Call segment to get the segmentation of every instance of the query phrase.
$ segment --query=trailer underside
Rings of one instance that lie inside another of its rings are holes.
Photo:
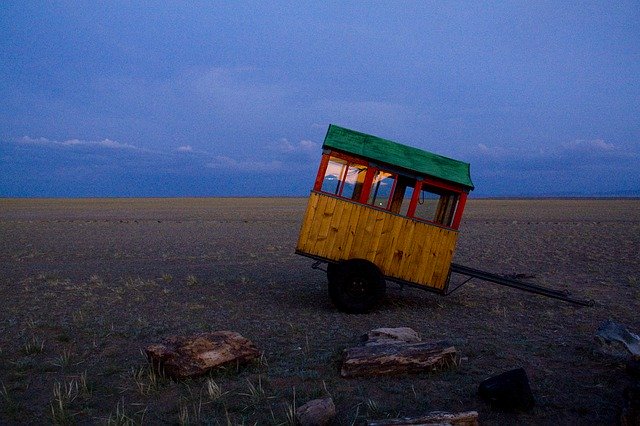
[[[451,262],[451,266],[448,281],[450,281],[452,274],[460,274],[468,278],[452,289],[449,289],[448,282],[444,291],[436,288],[410,282],[390,276],[383,276],[386,280],[395,282],[403,286],[405,285],[436,293],[445,296],[452,293],[473,279],[477,279],[527,292],[536,294],[582,306],[592,306],[596,303],[592,300],[577,299],[568,292],[549,288],[506,276],[489,272]],[[316,261],[312,266],[313,269],[319,269],[325,271],[319,265],[323,263],[337,263],[327,259],[297,251],[296,253],[310,258]]]

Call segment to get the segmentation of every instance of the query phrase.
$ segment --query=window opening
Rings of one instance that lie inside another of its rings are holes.
[[[338,194],[346,167],[347,166],[347,162],[343,160],[331,157],[328,162],[321,188],[321,191],[334,194]]]
[[[358,200],[362,192],[364,182],[366,174],[367,167],[359,164],[349,164],[345,175],[342,193],[341,195],[346,198],[349,198],[353,200]]]
[[[407,186],[405,192],[401,206],[400,210],[400,214],[404,216],[408,216],[408,213],[411,202],[413,196],[415,184],[415,181],[412,181],[410,185]]]
[[[405,176],[399,175],[394,189],[391,203],[388,209],[393,213],[400,214],[406,216],[410,205],[413,188],[415,185],[415,180]]]
[[[425,185],[423,185],[419,196],[419,200],[414,215],[415,218],[437,223],[446,226],[451,226],[457,205],[458,201],[458,194]]]
[[[374,176],[368,202],[368,204],[374,206],[386,209],[388,207],[392,192],[395,185],[395,175],[391,173],[383,171],[377,171]]]
[[[443,194],[440,198],[435,218],[435,222],[448,226],[450,226],[453,220],[454,215],[458,197],[454,194]]]
[[[328,161],[320,190],[324,192],[355,200],[359,199],[363,189],[367,169],[366,165],[351,163],[343,159],[331,156]]]

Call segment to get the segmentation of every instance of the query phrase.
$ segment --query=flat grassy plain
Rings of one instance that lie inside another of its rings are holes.
[[[613,199],[469,200],[454,261],[498,273],[533,275],[536,283],[571,291],[574,296],[596,300],[595,307],[582,307],[474,280],[447,297],[388,284],[388,297],[379,310],[365,316],[337,313],[328,300],[325,274],[310,268],[312,261],[293,253],[306,202],[305,198],[199,198],[195,199],[0,199],[0,424],[76,423],[81,424],[291,424],[291,409],[313,398],[332,395],[339,413],[335,424],[358,424],[367,419],[416,415],[430,411],[479,411],[482,424],[616,424],[624,388],[630,381],[620,360],[600,352],[593,336],[601,321],[611,318],[640,332],[640,200]],[[359,336],[372,328],[410,326],[426,338],[449,339],[461,354],[460,364],[448,370],[409,376],[354,379],[341,379],[338,372],[342,349],[359,344]],[[230,367],[195,380],[172,382],[151,371],[140,349],[171,334],[185,334],[232,329],[252,340],[263,353],[261,360],[245,367]],[[526,368],[537,404],[530,413],[499,413],[486,406],[476,396],[478,384],[487,377],[517,367]]]

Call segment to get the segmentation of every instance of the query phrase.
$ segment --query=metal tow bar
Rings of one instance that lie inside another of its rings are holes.
[[[573,298],[568,292],[551,289],[537,285],[516,280],[492,273],[453,263],[451,265],[451,272],[486,281],[540,295],[584,306],[592,306],[595,304],[593,300],[584,300]]]

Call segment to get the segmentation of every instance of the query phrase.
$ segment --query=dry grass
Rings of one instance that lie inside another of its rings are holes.
[[[600,322],[610,317],[640,332],[640,269],[640,200],[471,200],[459,239],[456,262],[500,273],[536,275],[536,282],[598,300],[594,308],[584,308],[475,281],[446,298],[389,284],[388,301],[372,315],[349,316],[336,312],[327,299],[324,275],[310,269],[310,261],[292,254],[306,201],[301,199],[57,200],[0,200],[0,284],[3,308],[0,312],[0,423],[6,423],[209,424],[294,424],[295,408],[314,398],[331,395],[336,403],[339,424],[359,423],[366,419],[413,415],[435,410],[479,410],[483,424],[615,424],[623,386],[629,381],[620,362],[598,352],[592,337]],[[342,349],[357,344],[361,333],[380,326],[410,326],[426,338],[452,340],[462,357],[436,372],[412,376],[346,380],[337,374]],[[245,367],[232,366],[191,381],[171,382],[149,368],[139,349],[170,334],[185,334],[222,329],[236,330],[255,342],[263,353],[261,360]],[[497,413],[482,404],[476,397],[477,385],[489,375],[520,366],[527,370],[538,405],[531,413]]]

